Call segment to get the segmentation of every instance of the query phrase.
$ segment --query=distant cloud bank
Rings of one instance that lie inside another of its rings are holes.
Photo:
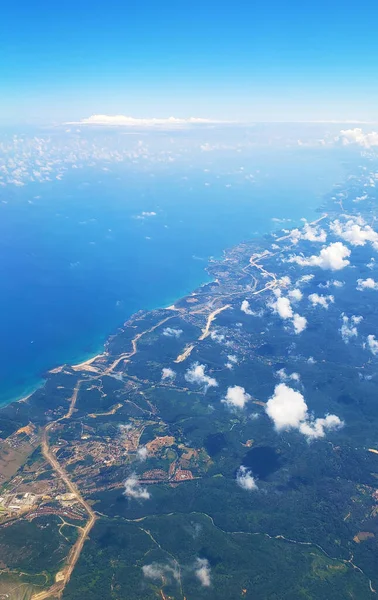
[[[210,119],[193,117],[185,118],[167,117],[169,118],[135,118],[130,116],[120,115],[103,115],[93,115],[75,122],[68,122],[64,125],[93,125],[104,126],[127,127],[169,127],[184,127],[194,125],[218,124],[224,122]]]

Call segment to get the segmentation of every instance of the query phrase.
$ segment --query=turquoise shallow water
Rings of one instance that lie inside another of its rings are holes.
[[[275,151],[256,151],[248,156],[226,157],[221,161],[206,156],[206,165],[178,164],[146,169],[119,166],[108,171],[91,169],[70,172],[62,181],[33,184],[10,191],[8,201],[0,205],[0,260],[1,282],[0,307],[0,333],[2,342],[0,366],[0,403],[6,403],[29,392],[39,384],[46,370],[64,362],[77,362],[100,351],[106,338],[134,312],[170,304],[208,279],[205,269],[209,256],[221,256],[222,250],[252,236],[264,233],[279,226],[273,218],[298,220],[302,217],[313,218],[324,194],[343,178],[340,153],[299,149]],[[143,218],[142,212],[157,213]]]

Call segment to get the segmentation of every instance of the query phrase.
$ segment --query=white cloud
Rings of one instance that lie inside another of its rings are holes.
[[[321,283],[317,286],[320,288],[323,289],[328,289],[331,287],[333,287],[340,288],[344,286],[344,282],[337,280],[329,280],[324,284],[325,283]]]
[[[283,287],[287,287],[291,284],[291,280],[289,276],[285,275],[279,279],[278,284],[279,285]]]
[[[378,353],[378,339],[377,341],[374,335],[368,335],[367,337],[367,341],[369,348],[373,355],[377,355]]]
[[[300,381],[300,376],[298,373],[294,372],[293,373],[289,375],[284,368],[281,369],[277,371],[276,370],[276,375],[281,381],[285,382],[290,380],[298,382]]]
[[[221,401],[229,407],[243,409],[245,405],[252,397],[247,393],[243,387],[235,385],[237,386],[228,387],[226,395]]]
[[[365,148],[370,148],[378,145],[378,132],[373,131],[369,133],[364,133],[361,128],[353,128],[355,129],[341,130],[339,135],[336,139],[336,141],[341,141],[343,145],[356,144],[361,146]]]
[[[304,422],[300,424],[299,431],[309,439],[315,439],[325,437],[326,431],[330,431],[339,429],[343,426],[343,422],[341,421],[339,417],[333,414],[329,414],[322,418],[318,418],[311,421]]]
[[[137,456],[139,460],[143,462],[144,461],[147,459],[148,455],[148,451],[146,447],[144,446],[142,446],[138,448],[137,452]]]
[[[329,305],[329,304],[334,303],[334,296],[330,295],[326,296],[316,294],[318,293],[313,293],[308,296],[309,301],[311,302],[313,306],[319,305],[325,309],[328,309]]]
[[[368,242],[370,242],[375,250],[378,250],[378,233],[371,228],[360,215],[356,217],[344,217],[348,219],[344,223],[337,219],[329,225],[334,234],[340,237],[354,246],[363,246]]]
[[[357,325],[362,321],[363,317],[354,315],[350,318],[343,313],[342,315],[342,325],[340,331],[342,338],[345,343],[349,343],[350,339],[358,336]]]
[[[301,266],[317,266],[324,270],[328,269],[334,271],[342,269],[350,264],[350,261],[346,258],[350,256],[351,252],[347,247],[340,242],[334,242],[325,247],[321,250],[319,255],[313,255],[308,258],[299,255],[295,255],[289,258],[287,262],[295,263]]]
[[[234,368],[234,366],[238,363],[238,359],[237,356],[233,355],[228,355],[227,358],[228,360],[226,364],[225,363],[226,368],[230,369],[230,370]]]
[[[176,377],[176,373],[170,368],[163,368],[162,371],[162,380],[167,380],[165,379],[171,380],[175,378]]]
[[[128,477],[123,485],[125,486],[124,495],[138,499],[149,499],[150,495],[147,488],[141,486],[137,475],[134,473]]]
[[[243,489],[247,491],[254,491],[258,489],[256,481],[252,474],[252,472],[242,465],[239,468],[237,472],[236,479],[237,484]]]
[[[365,289],[378,290],[378,282],[377,282],[372,278],[367,278],[366,280],[360,279],[357,280],[357,288],[355,288],[359,291],[364,291]]]
[[[273,310],[276,313],[284,320],[290,319],[292,322],[294,328],[294,332],[297,334],[301,333],[306,328],[307,324],[307,319],[304,317],[296,313],[294,314],[291,304],[289,299],[281,295],[281,291],[278,289],[272,290],[277,298],[276,302],[271,302],[269,305]]]
[[[208,560],[204,558],[196,558],[195,572],[194,570],[196,576],[204,587],[209,587],[211,584],[211,572],[210,565]]]
[[[284,383],[280,383],[275,387],[274,394],[268,401],[266,405],[266,411],[268,415],[273,421],[277,431],[286,430],[292,428],[298,428],[300,423],[306,420],[307,416],[307,405],[301,393],[289,387]]]
[[[218,330],[212,330],[210,334],[211,339],[215,341],[215,342],[222,343],[224,340],[226,335],[218,333]]]
[[[173,565],[157,563],[150,563],[152,564],[142,566],[143,575],[147,578],[156,580],[159,579],[165,580],[171,577],[177,581],[181,580],[180,579],[180,574],[178,565],[174,562]]]
[[[218,383],[215,378],[213,378],[205,374],[206,366],[195,362],[187,371],[185,374],[185,380],[190,383],[194,383],[200,386],[203,386],[206,392],[209,387],[217,387]]]
[[[369,269],[373,269],[376,265],[375,259],[373,256],[370,260],[370,262],[366,265]]]
[[[309,275],[304,275],[297,280],[296,285],[304,284],[308,284],[315,276],[312,274],[307,274]]]
[[[246,314],[252,316],[258,317],[262,316],[262,311],[254,311],[250,308],[250,304],[247,300],[243,300],[241,306],[240,310]]]
[[[295,333],[298,334],[302,333],[306,328],[307,326],[307,319],[299,314],[295,313],[293,317],[293,321],[292,321]]]
[[[290,301],[289,299],[283,296],[279,296],[275,302],[270,305],[274,312],[278,314],[282,319],[288,319],[293,317],[293,312]]]
[[[343,426],[343,422],[335,415],[327,415],[323,418],[319,418],[315,419],[308,414],[308,408],[303,395],[299,392],[291,388],[284,383],[279,383],[275,388],[273,396],[269,399],[266,405],[266,412],[273,422],[275,427],[278,432],[293,429],[297,430],[309,439],[324,437],[327,430],[332,430],[337,429]]]
[[[165,118],[135,118],[123,115],[100,115],[93,115],[76,122],[69,122],[64,124],[69,125],[93,125],[108,126],[123,127],[162,128],[178,128],[195,125],[202,125],[220,123],[222,121],[200,118],[196,118],[192,117],[188,118],[177,118],[173,117]]]
[[[146,218],[152,217],[157,215],[157,213],[153,211],[147,212],[149,211],[144,211],[140,214],[135,216],[134,218],[136,219],[140,219],[142,220]]]
[[[183,332],[183,331],[184,330],[167,327],[163,330],[163,335],[167,337],[175,338],[179,338]]]
[[[303,295],[300,289],[296,288],[294,289],[289,291],[288,294],[289,298],[293,301],[300,301],[303,297]]]
[[[301,240],[307,240],[312,242],[316,242],[325,243],[327,239],[327,233],[317,225],[312,225],[306,222],[302,229],[294,229],[290,232],[289,236],[294,244],[296,244]]]

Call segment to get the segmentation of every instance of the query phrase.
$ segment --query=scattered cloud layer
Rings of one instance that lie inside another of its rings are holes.
[[[269,305],[276,314],[278,314],[281,319],[286,320],[291,320],[295,333],[298,334],[302,333],[307,327],[307,319],[297,313],[294,313],[290,300],[286,297],[281,295],[282,294],[280,289],[275,289],[274,293],[276,297],[276,301],[270,302]]]
[[[372,227],[367,224],[361,216],[351,217],[343,216],[348,220],[342,221],[337,219],[330,224],[330,228],[336,236],[340,237],[349,243],[354,246],[363,246],[369,241],[375,250],[378,250],[378,233],[372,229]]]
[[[319,306],[325,309],[328,309],[329,305],[333,303],[334,303],[334,296],[332,295],[325,296],[323,295],[318,295],[317,293],[313,293],[308,296],[309,301],[310,301],[313,306]]]
[[[365,148],[370,148],[378,145],[378,132],[373,131],[369,133],[364,133],[361,128],[352,128],[354,129],[342,130],[340,131],[340,135],[335,140],[340,141],[343,145],[356,144],[361,146]]]
[[[193,117],[187,118],[177,118],[173,117],[165,118],[136,118],[124,115],[111,115],[97,114],[80,120],[75,122],[68,122],[64,125],[90,125],[101,126],[139,128],[180,128],[190,126],[220,123],[219,121],[203,118],[197,118]]]
[[[291,230],[289,236],[292,242],[296,244],[301,240],[306,240],[312,242],[326,243],[327,238],[327,234],[325,230],[321,228],[317,225],[312,225],[306,222],[302,229],[298,229],[298,228]]]
[[[343,313],[341,316],[342,318],[342,324],[340,330],[341,335],[344,342],[347,343],[354,337],[357,337],[358,335],[357,325],[363,320],[363,317],[361,316],[352,315],[350,318]]]

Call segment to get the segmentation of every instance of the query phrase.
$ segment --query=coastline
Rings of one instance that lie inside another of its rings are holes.
[[[60,364],[46,370],[44,376],[39,378],[39,382],[26,387],[20,395],[16,395],[11,397],[0,404],[0,410],[1,410],[12,404],[16,403],[27,402],[30,397],[36,392],[44,387],[46,383],[49,374],[59,373],[65,365],[69,365],[75,371],[83,367],[89,367],[90,371],[91,364],[96,360],[106,355],[106,345],[109,339],[115,335],[119,329],[139,312],[150,312],[156,310],[168,310],[172,311],[177,310],[174,304],[188,296],[195,294],[196,290],[202,287],[214,282],[209,276],[207,281],[203,281],[193,289],[185,294],[176,296],[175,300],[170,299],[165,302],[163,306],[157,306],[150,308],[140,309],[131,313],[123,322],[116,326],[116,330],[107,334],[104,340],[95,352],[95,354],[91,353],[87,353],[76,362],[72,363],[68,361],[65,363]],[[216,259],[212,256],[207,260],[207,264],[203,270],[204,274],[208,275],[207,270],[212,260],[222,260],[226,250],[222,251],[222,258]]]
[[[106,356],[106,346],[109,339],[118,333],[116,332],[139,312],[150,312],[156,310],[164,310],[173,311],[177,310],[175,304],[187,297],[195,295],[197,291],[207,285],[217,283],[217,280],[212,278],[209,273],[209,269],[212,263],[216,263],[222,261],[227,260],[227,253],[240,244],[254,241],[263,244],[266,236],[283,230],[279,227],[264,232],[260,232],[231,246],[223,249],[220,257],[211,256],[207,259],[207,263],[202,272],[207,275],[207,280],[202,282],[184,294],[176,296],[175,301],[170,300],[165,302],[163,306],[157,306],[141,309],[134,311],[120,324],[116,327],[115,331],[108,333],[103,341],[94,353],[86,354],[76,362],[71,363],[70,361],[60,364],[45,371],[45,376],[41,378],[39,384],[32,385],[28,388],[32,391],[26,389],[21,396],[16,396],[0,404],[0,410],[14,403],[21,402],[25,402],[37,391],[45,386],[49,374],[58,373],[63,369],[65,365],[69,365],[74,371],[78,371],[83,368],[91,371],[91,366],[94,361],[102,357]],[[310,224],[314,224],[326,217],[328,215],[324,214],[319,218],[309,221]],[[297,222],[292,221],[291,226],[301,227],[302,216]],[[314,212],[322,211],[319,205]]]

